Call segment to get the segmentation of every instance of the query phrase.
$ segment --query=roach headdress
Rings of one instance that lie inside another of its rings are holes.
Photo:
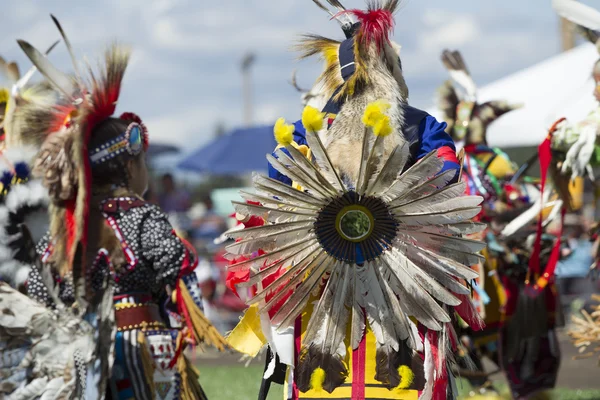
[[[47,117],[50,121],[45,128],[47,137],[36,160],[35,171],[42,176],[52,202],[50,207],[51,223],[50,229],[54,245],[52,259],[61,274],[72,270],[75,278],[84,276],[85,260],[87,240],[87,227],[91,189],[91,164],[88,146],[94,128],[100,123],[113,115],[119,98],[121,84],[129,59],[129,50],[115,44],[106,50],[104,62],[99,73],[95,73],[89,68],[87,80],[83,78],[79,71],[75,57],[69,41],[57,20],[53,17],[72,59],[75,72],[73,76],[66,75],[51,64],[45,56],[28,43],[22,40],[18,41],[21,48],[59,94],[57,100],[49,109]]]
[[[520,104],[511,104],[505,101],[490,101],[483,103],[477,103],[477,87],[460,52],[444,50],[441,58],[453,81],[446,81],[438,90],[437,97],[438,107],[443,113],[444,120],[448,125],[448,131],[456,142],[464,141],[468,145],[487,144],[486,132],[488,126],[497,119],[506,113],[522,107]]]
[[[315,35],[305,35],[298,46],[302,58],[319,54],[326,64],[318,81],[322,84],[324,97],[330,99],[323,111],[334,117],[335,121],[328,130],[326,147],[330,153],[333,164],[343,178],[348,181],[356,181],[359,167],[357,158],[347,157],[347,154],[356,154],[360,152],[364,127],[360,117],[367,104],[380,100],[390,105],[389,114],[393,134],[386,138],[385,154],[389,155],[394,146],[404,141],[402,130],[404,119],[403,107],[408,96],[408,91],[403,76],[398,52],[391,40],[394,23],[394,13],[398,7],[399,1],[389,0],[384,2],[369,2],[366,10],[346,9],[337,1],[328,2],[336,8],[336,13],[328,12],[341,21],[346,39],[341,42]],[[326,9],[320,2],[320,8]]]
[[[7,62],[0,56],[0,70],[11,83],[11,87],[0,89],[0,121],[5,146],[9,148],[22,145],[38,148],[45,138],[43,132],[47,131],[48,117],[48,109],[56,100],[56,93],[46,81],[33,84],[28,83],[37,70],[34,65],[22,76],[16,62]],[[49,54],[59,42],[57,41],[45,51],[45,55]]]

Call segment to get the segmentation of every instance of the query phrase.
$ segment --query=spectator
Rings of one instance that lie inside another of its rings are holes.
[[[144,197],[144,200],[150,203],[155,205],[159,205],[159,201],[157,197],[156,192],[154,189],[154,184],[150,183],[148,188],[146,192],[143,197]]]
[[[192,223],[193,233],[193,237],[194,239],[212,243],[213,240],[218,237],[227,230],[227,223],[225,219],[214,211],[214,205],[210,196],[207,196],[202,200],[205,207],[205,211],[202,217],[196,220]]]
[[[162,193],[159,197],[159,203],[164,212],[169,213],[182,213],[188,211],[191,206],[191,202],[189,194],[185,191],[177,188],[172,175],[167,173],[162,178]]]

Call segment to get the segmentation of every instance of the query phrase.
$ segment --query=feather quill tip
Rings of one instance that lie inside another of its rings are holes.
[[[318,367],[312,372],[310,380],[310,384],[312,389],[317,393],[319,393],[323,391],[323,385],[325,381],[326,375],[326,373],[324,369],[320,367]]]
[[[377,136],[385,137],[389,135],[394,131],[390,122],[390,118],[386,115],[384,115],[373,127],[373,133]]]
[[[317,109],[311,106],[306,106],[303,111],[302,116],[302,123],[305,129],[309,132],[316,132],[320,131],[323,127],[324,118],[325,114],[321,112]]]
[[[379,123],[386,115],[386,111],[390,109],[391,105],[387,102],[383,100],[379,100],[369,103],[365,109],[362,120],[365,126],[369,127],[373,127]]]
[[[276,140],[279,145],[286,146],[291,145],[293,141],[293,134],[295,130],[294,126],[286,124],[284,118],[279,118],[276,122],[274,126],[274,135]]]
[[[396,389],[401,391],[410,388],[414,380],[415,375],[411,368],[406,365],[402,365],[398,368],[398,372],[401,379],[399,384],[396,388]]]

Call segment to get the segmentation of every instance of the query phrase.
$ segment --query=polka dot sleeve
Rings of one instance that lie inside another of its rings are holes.
[[[156,272],[155,283],[163,286],[168,285],[174,286],[185,257],[185,247],[176,235],[165,214],[158,209],[153,207],[142,223],[141,242],[143,258],[149,263]]]

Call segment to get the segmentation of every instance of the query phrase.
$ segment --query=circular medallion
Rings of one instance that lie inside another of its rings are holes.
[[[317,238],[327,253],[336,258],[350,263],[361,264],[369,260],[373,260],[383,253],[389,247],[396,236],[396,222],[385,203],[380,198],[359,196],[355,191],[350,191],[334,199],[319,212],[314,227]]]

